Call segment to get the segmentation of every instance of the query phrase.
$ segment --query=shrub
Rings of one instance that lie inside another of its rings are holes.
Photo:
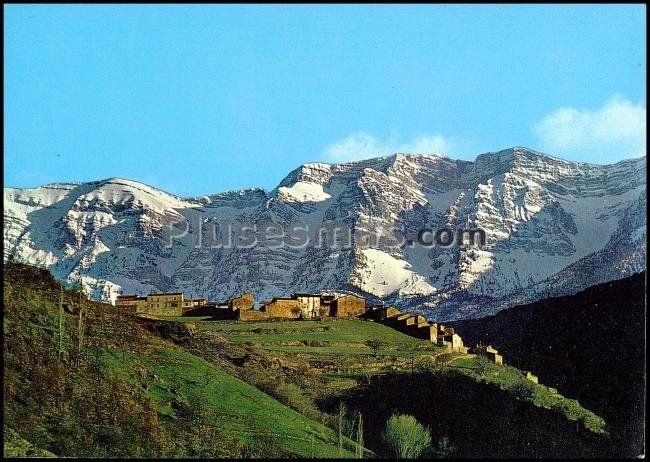
[[[478,356],[487,356],[487,346],[486,346],[479,342],[479,343],[472,348],[472,353]]]
[[[401,458],[417,458],[426,450],[430,447],[432,439],[429,429],[418,422],[413,416],[400,414],[394,414],[387,420],[385,431],[383,435],[385,441],[392,449],[396,457]]]
[[[320,418],[320,414],[314,402],[297,384],[282,382],[272,390],[272,394],[281,402],[312,418],[318,419]]]
[[[535,395],[535,391],[532,384],[524,383],[518,383],[513,386],[511,390],[514,396],[519,399],[528,401],[532,399]]]

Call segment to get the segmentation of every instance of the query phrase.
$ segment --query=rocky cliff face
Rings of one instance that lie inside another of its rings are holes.
[[[480,155],[474,162],[458,161],[434,155],[397,155],[338,165],[306,164],[290,173],[272,192],[256,189],[183,199],[137,182],[115,178],[90,183],[48,185],[33,189],[4,188],[4,259],[12,257],[48,267],[60,280],[82,281],[96,298],[109,299],[123,293],[180,290],[199,298],[223,299],[251,290],[259,300],[298,291],[350,290],[443,320],[483,316],[507,307],[555,295],[570,294],[600,282],[621,278],[645,269],[646,208],[645,157],[606,166],[567,162],[522,148]],[[288,227],[304,225],[312,239],[299,247],[293,239],[278,247],[276,239],[254,245],[227,245],[227,225],[279,225],[292,236],[303,236]],[[426,229],[484,229],[486,245],[439,246],[403,245],[404,238],[414,241],[419,230]],[[334,242],[326,239],[320,247],[313,237],[314,229],[336,225],[351,230],[350,239],[340,233]],[[181,223],[188,232],[165,246],[170,222]],[[365,241],[364,233],[379,231],[382,235]]]

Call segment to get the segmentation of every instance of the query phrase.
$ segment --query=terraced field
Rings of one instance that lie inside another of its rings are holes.
[[[166,318],[178,322],[188,323],[198,332],[208,332],[219,335],[236,344],[243,344],[262,355],[286,362],[304,360],[320,378],[324,387],[318,395],[343,392],[380,375],[429,371],[442,372],[446,370],[463,374],[479,382],[494,385],[544,409],[552,409],[563,414],[571,421],[581,420],[587,428],[596,433],[606,434],[606,426],[603,419],[581,406],[576,400],[569,399],[543,385],[530,382],[522,371],[507,365],[500,366],[478,359],[472,355],[452,353],[427,341],[410,336],[377,322],[355,319],[331,319],[316,321],[277,321],[259,322],[209,321],[205,318]],[[379,347],[374,349],[368,345],[368,340],[380,341]]]

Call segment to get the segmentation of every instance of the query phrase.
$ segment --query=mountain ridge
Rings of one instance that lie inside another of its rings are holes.
[[[552,279],[564,270],[562,294],[573,293],[588,285],[622,277],[645,269],[645,157],[604,165],[570,162],[520,147],[481,154],[472,162],[435,155],[399,154],[341,164],[307,163],[291,171],[274,189],[252,188],[184,198],[132,180],[115,177],[86,183],[56,183],[31,189],[9,188],[4,189],[4,259],[11,257],[50,268],[58,279],[74,282],[81,280],[97,299],[112,300],[119,291],[144,293],[150,290],[182,290],[203,297],[223,299],[249,289],[260,299],[284,295],[291,291],[352,290],[443,320],[482,316],[516,304],[548,296],[558,284]],[[192,231],[196,223],[260,224],[271,222],[284,226],[299,222],[314,227],[338,223],[353,232],[363,229],[390,230],[367,249],[353,238],[350,247],[320,248],[310,243],[305,248],[195,249],[191,237],[175,240],[171,250],[162,245],[163,229],[172,219],[188,222]],[[421,228],[484,229],[488,237],[484,248],[401,246],[392,230],[398,226],[412,239]],[[601,270],[596,277],[584,271],[596,264],[588,258],[597,254]]]
[[[285,181],[294,173],[305,167],[346,165],[362,163],[373,160],[390,158],[398,156],[409,157],[430,157],[444,159],[463,164],[474,164],[479,157],[498,154],[513,150],[526,151],[561,163],[594,167],[613,166],[626,163],[634,163],[645,160],[646,156],[625,159],[612,163],[605,164],[577,161],[571,161],[522,146],[513,146],[513,147],[498,151],[491,151],[478,154],[474,161],[453,158],[442,154],[425,154],[397,152],[391,155],[374,157],[372,158],[339,163],[332,163],[320,161],[307,162],[294,169],[281,180],[278,186],[282,186]],[[187,200],[194,200],[202,197],[236,193],[244,191],[263,191],[267,193],[274,191],[277,187],[272,189],[256,186],[229,189],[214,193],[182,196],[142,181],[117,176],[83,181],[71,181],[47,183],[38,186],[30,187],[4,186],[4,189],[25,190],[44,188],[52,188],[56,186],[78,186],[83,184],[108,182],[112,180],[127,181],[140,184],[176,197]]]

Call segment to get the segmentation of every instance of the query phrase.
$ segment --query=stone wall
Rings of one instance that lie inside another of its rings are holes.
[[[334,300],[334,311],[333,315],[338,318],[356,317],[362,315],[365,311],[365,299],[354,295],[345,295]]]
[[[298,300],[290,299],[274,299],[273,301],[263,306],[260,311],[264,312],[270,318],[293,319],[297,319],[303,317],[303,312],[304,304]]]
[[[265,313],[258,310],[238,310],[238,319],[241,321],[258,321],[268,319],[268,315]]]
[[[174,317],[183,315],[183,310],[182,306],[173,307],[169,306],[155,306],[143,305],[138,307],[137,308],[137,314],[151,315],[156,316],[167,316]]]
[[[461,337],[454,332],[453,328],[436,323],[428,323],[423,315],[412,315],[408,313],[402,313],[397,308],[392,307],[383,308],[381,313],[374,318],[402,332],[415,337],[425,339],[435,344],[446,347],[453,351],[466,354],[470,351],[464,344]]]

